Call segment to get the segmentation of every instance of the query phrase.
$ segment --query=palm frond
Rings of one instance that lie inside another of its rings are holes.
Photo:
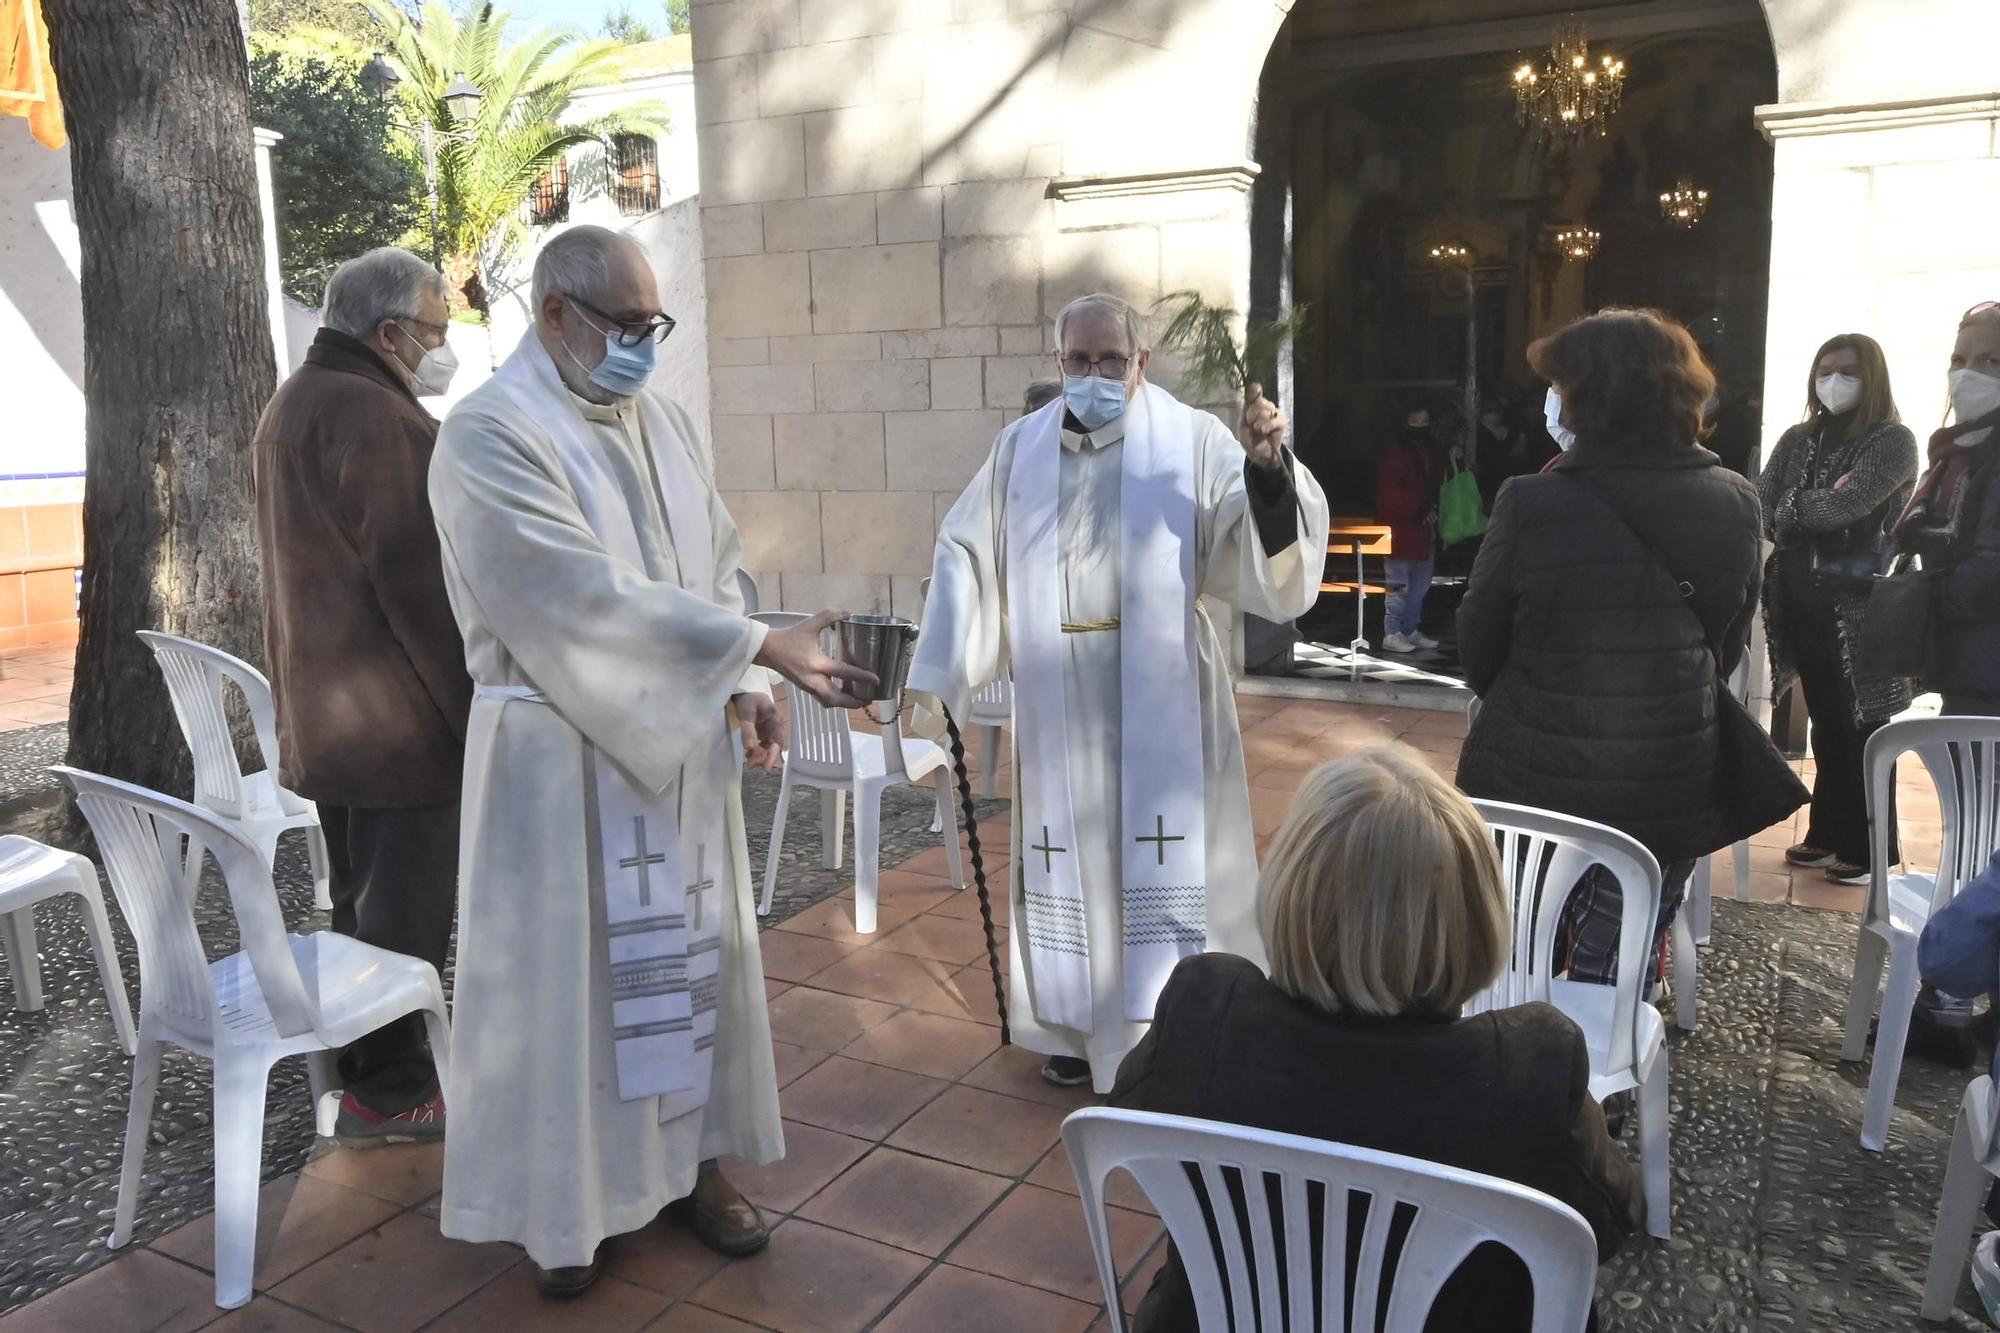
[[[1242,395],[1256,367],[1269,364],[1304,329],[1307,313],[1304,306],[1295,306],[1273,323],[1246,329],[1240,344],[1234,329],[1240,317],[1234,309],[1210,305],[1197,291],[1178,291],[1163,298],[1155,308],[1168,316],[1157,341],[1160,347],[1176,354],[1181,366],[1180,389],[1186,397],[1200,402]]]

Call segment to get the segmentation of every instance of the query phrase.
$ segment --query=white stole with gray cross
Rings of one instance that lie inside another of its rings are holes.
[[[1205,776],[1195,623],[1197,533],[1194,412],[1157,387],[1143,384],[1127,409],[1121,461],[1121,588],[1120,639],[1121,777],[1122,983],[1125,1018],[1150,1022],[1159,992],[1179,959],[1206,949]],[[1089,1034],[1094,1028],[1089,952],[1114,943],[1090,940],[1075,849],[1080,833],[1103,837],[1100,829],[1078,830],[1070,790],[1059,518],[1062,404],[1061,399],[1023,422],[1010,472],[1006,508],[1008,633],[1015,678],[1016,735],[1023,807],[1018,826],[1041,837],[1023,837],[1021,876],[1031,999],[1040,1020]]]
[[[663,1122],[704,1106],[711,1084],[724,898],[718,886],[727,880],[722,784],[729,780],[731,735],[726,717],[717,716],[712,736],[693,745],[677,780],[661,792],[650,792],[595,746],[589,774],[596,817],[594,878],[602,888],[615,1057],[621,1101],[659,1096]],[[631,566],[638,578],[651,577],[631,505],[593,432],[635,429],[665,515],[680,586],[704,598],[714,596],[714,553],[706,484],[695,466],[690,442],[681,439],[665,413],[643,394],[621,411],[617,423],[586,420],[532,329],[493,378],[551,439],[584,520],[610,557]]]

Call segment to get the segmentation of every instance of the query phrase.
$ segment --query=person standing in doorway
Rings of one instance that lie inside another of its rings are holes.
[[[318,806],[328,848],[334,930],[424,960],[443,972],[450,940],[457,883],[460,786],[471,686],[447,593],[426,481],[439,424],[417,398],[445,393],[456,365],[445,339],[448,317],[443,276],[413,253],[385,246],[343,263],[328,281],[320,329],[302,364],[263,412],[252,444],[260,550],[265,577],[264,634],[278,721],[281,782]],[[349,1045],[339,1057],[343,1088],[335,1135],[348,1147],[438,1138],[445,1130],[444,1104],[419,1016],[411,1015]]]
[[[1437,648],[1439,642],[1421,633],[1423,608],[1434,568],[1438,505],[1442,476],[1429,410],[1419,406],[1407,412],[1402,428],[1378,462],[1376,477],[1376,518],[1391,527],[1391,552],[1385,563],[1387,592],[1382,646],[1388,652],[1405,654]]]
[[[1795,680],[1808,707],[1817,769],[1807,835],[1785,853],[1791,865],[1825,869],[1828,878],[1844,884],[1868,880],[1870,836],[1862,762],[1867,737],[1911,702],[1910,681],[1858,676],[1853,652],[1886,539],[1886,527],[1906,504],[1916,479],[1916,441],[1897,415],[1883,349],[1866,335],[1844,334],[1826,341],[1817,354],[1807,391],[1807,416],[1781,436],[1758,483],[1767,535],[1777,546],[1766,567],[1764,610],[1776,698]],[[1893,806],[1881,820],[1890,863],[1897,861]]]

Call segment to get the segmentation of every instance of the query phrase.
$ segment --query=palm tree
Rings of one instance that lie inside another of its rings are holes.
[[[629,108],[590,120],[564,121],[564,114],[576,94],[594,83],[605,61],[621,50],[621,44],[571,31],[538,30],[517,41],[508,39],[509,13],[484,2],[462,17],[441,0],[427,0],[413,18],[391,0],[363,0],[387,44],[383,54],[401,79],[394,89],[407,125],[430,134],[435,145],[439,220],[445,272],[471,308],[484,314],[489,281],[521,249],[529,233],[520,207],[534,185],[567,150],[588,143],[607,143],[614,133],[663,134],[665,114],[652,107]],[[446,92],[463,77],[483,94],[476,112],[461,122],[447,103]]]

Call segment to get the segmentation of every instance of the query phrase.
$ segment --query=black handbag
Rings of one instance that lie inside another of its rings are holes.
[[[1693,585],[1680,578],[1655,547],[1601,487],[1572,472],[1570,477],[1583,483],[1638,542],[1652,562],[1663,571],[1681,593],[1681,609],[1694,620],[1714,664],[1714,704],[1718,735],[1716,783],[1728,835],[1717,846],[1727,846],[1762,832],[1785,820],[1810,801],[1812,796],[1766,731],[1727,687],[1718,647],[1688,600],[1693,594]]]
[[[1808,546],[1809,562],[1812,573],[1823,585],[1837,589],[1859,591],[1869,589],[1875,580],[1888,572],[1894,556],[1893,542],[1887,529],[1890,516],[1885,512],[1841,532],[1814,535]]]
[[[1855,669],[1858,675],[1882,678],[1934,676],[1942,658],[1936,601],[1936,577],[1932,571],[1898,570],[1872,580],[1868,604],[1855,645]]]

